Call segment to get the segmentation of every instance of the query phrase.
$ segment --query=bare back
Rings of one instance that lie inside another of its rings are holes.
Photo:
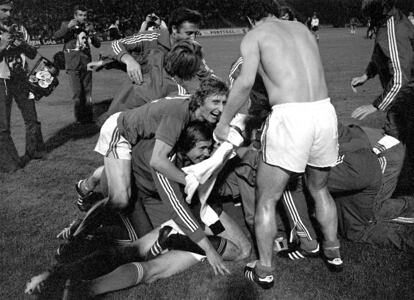
[[[285,21],[273,18],[259,25],[247,34],[243,40],[241,48],[244,60],[249,60],[249,55],[259,55],[258,72],[262,77],[269,96],[269,103],[271,106],[282,103],[303,102],[311,102],[321,100],[328,97],[328,93],[325,78],[318,47],[315,38],[304,25],[298,22]],[[250,47],[255,47],[259,50],[248,53]]]

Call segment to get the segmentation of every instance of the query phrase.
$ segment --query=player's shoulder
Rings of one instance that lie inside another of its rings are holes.
[[[170,110],[174,110],[178,109],[178,110],[182,109],[183,106],[188,106],[189,99],[190,95],[179,96],[181,95],[170,95],[165,97],[151,101],[150,103],[151,103],[157,106],[162,107],[162,109]]]
[[[157,108],[155,109],[159,115],[163,115],[180,119],[185,118],[189,111],[189,96],[167,96],[162,98],[157,101],[153,102]]]
[[[146,31],[142,32],[139,32],[135,33],[132,35],[121,39],[121,41],[126,42],[141,42],[158,40],[160,34],[159,32],[151,31]]]

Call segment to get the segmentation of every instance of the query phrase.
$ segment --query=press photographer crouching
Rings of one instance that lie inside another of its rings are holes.
[[[62,22],[60,29],[53,35],[57,39],[63,39],[64,43],[63,52],[64,52],[66,73],[69,75],[70,85],[72,89],[74,105],[74,111],[76,122],[83,124],[93,122],[92,101],[92,72],[87,70],[87,65],[91,60],[91,55],[90,44],[97,48],[101,46],[101,41],[96,37],[93,25],[87,22],[87,9],[82,6],[74,6],[74,18],[68,22]]]
[[[31,159],[41,159],[45,154],[44,144],[41,131],[40,123],[37,118],[37,114],[34,99],[29,99],[29,90],[27,85],[28,69],[27,58],[34,59],[37,54],[37,49],[29,45],[29,36],[26,30],[22,25],[12,24],[11,19],[11,12],[13,8],[13,3],[9,0],[0,0],[0,109],[0,172],[12,172],[22,167]],[[12,103],[13,98],[22,114],[26,130],[26,152],[24,156],[20,158],[11,136],[10,125]]]

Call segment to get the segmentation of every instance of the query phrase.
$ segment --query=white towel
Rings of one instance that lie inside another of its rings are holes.
[[[388,135],[384,135],[375,145],[373,148],[374,153],[378,155],[379,154],[384,151],[391,148],[396,145],[400,143],[401,142],[397,139],[393,137]]]
[[[229,134],[226,141],[221,144],[216,150],[211,157],[197,164],[182,168],[183,171],[187,174],[195,176],[200,184],[198,188],[199,199],[201,204],[200,215],[202,221],[208,226],[218,221],[219,219],[218,215],[206,203],[216,181],[218,175],[227,160],[235,156],[234,150],[242,144],[244,140],[241,133],[245,128],[245,126],[247,115],[237,114],[232,120]],[[194,181],[190,179],[192,187],[186,187],[186,190],[192,193],[187,195],[187,203],[191,199],[194,193]]]

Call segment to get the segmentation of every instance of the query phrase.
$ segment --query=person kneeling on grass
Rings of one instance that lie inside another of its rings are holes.
[[[339,231],[342,236],[352,241],[367,243],[377,247],[395,247],[401,250],[409,252],[414,250],[414,197],[410,195],[393,196],[403,164],[405,153],[405,146],[395,138],[386,135],[379,129],[360,127],[356,125],[348,126],[341,125],[339,129],[339,143],[340,147],[338,163],[330,172],[328,180],[328,187],[337,203],[339,222]],[[305,193],[299,184],[285,192],[283,196],[288,218],[293,232],[296,231],[300,243],[283,252],[279,252],[279,255],[294,260],[317,256],[319,249],[316,232],[310,218]]]
[[[106,221],[106,225],[91,233],[97,238],[91,240],[91,235],[84,239],[79,237],[73,237],[71,233],[75,230],[79,223],[73,225],[63,231],[58,235],[71,238],[69,242],[59,249],[57,258],[58,262],[47,271],[35,276],[28,282],[25,292],[29,294],[41,292],[44,297],[48,297],[53,289],[54,283],[68,279],[76,281],[84,280],[77,285],[76,291],[92,296],[136,285],[140,282],[152,282],[158,279],[170,276],[186,269],[205,257],[205,252],[187,236],[183,235],[181,229],[171,220],[150,232],[138,240],[132,240],[130,223],[123,220],[110,224]],[[196,121],[189,124],[181,136],[177,156],[177,160],[183,165],[198,163],[209,156],[212,145],[211,129],[202,122]],[[245,245],[242,252],[237,245],[236,235],[228,239],[219,236],[209,235],[207,237],[214,248],[225,260],[243,259],[250,254],[250,244]],[[140,150],[152,148],[155,141],[147,140],[141,142]],[[128,235],[132,241],[120,245],[120,241],[128,239]],[[168,249],[184,250],[164,253]],[[229,226],[224,219],[224,227]],[[238,233],[233,229],[232,234]],[[248,243],[247,237],[244,241]],[[113,244],[117,242],[117,247]]]

